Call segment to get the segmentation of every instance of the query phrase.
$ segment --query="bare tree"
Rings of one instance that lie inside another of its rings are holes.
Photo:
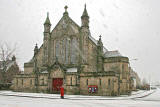
[[[6,73],[10,64],[8,63],[11,63],[11,60],[14,55],[14,54],[16,50],[16,45],[15,43],[14,48],[12,48],[6,43],[1,43],[0,46],[0,83],[5,83],[6,81],[6,77],[7,79],[6,75],[7,77]]]

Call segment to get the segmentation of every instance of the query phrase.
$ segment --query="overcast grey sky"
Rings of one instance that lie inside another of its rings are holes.
[[[83,0],[21,0],[0,0],[0,42],[6,42],[13,46],[16,42],[18,47],[16,53],[20,67],[23,68],[23,63],[28,61],[32,58],[33,54],[33,50],[36,43],[40,46],[43,41],[43,24],[45,20],[48,11],[52,25],[52,30],[58,22],[62,16],[64,11],[64,7],[67,3],[68,7],[69,16],[79,25],[81,25],[81,21],[80,18],[82,14],[84,8],[84,4],[86,3],[89,16],[90,16],[90,26],[91,34],[94,38],[98,39],[99,35],[102,35],[104,46],[109,50],[119,50],[123,56],[127,56],[131,59],[137,58],[137,61],[132,60],[130,63],[134,70],[139,74],[141,78],[151,78],[151,81],[160,81],[160,44],[160,0]]]

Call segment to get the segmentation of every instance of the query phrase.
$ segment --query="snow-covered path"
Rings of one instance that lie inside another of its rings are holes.
[[[0,91],[0,107],[160,107],[160,101],[152,101],[144,100],[145,99],[147,98],[154,99],[159,99],[160,95],[160,89],[157,89],[154,93],[146,97],[143,98],[134,98],[140,96],[145,95],[144,93],[148,94],[154,91],[150,91],[142,92],[138,94],[132,95],[128,97],[110,97],[92,96],[73,95],[68,95],[64,96],[68,99],[62,99],[58,98],[61,96],[54,94],[49,94],[31,93],[24,93],[5,91]],[[23,97],[11,96],[4,96],[3,94],[10,95],[14,95],[12,94],[18,95]],[[33,96],[37,97],[37,98],[25,97],[22,96],[28,96]],[[49,97],[47,98],[38,98],[40,96],[47,97]],[[48,98],[54,98],[52,99],[48,99]]]

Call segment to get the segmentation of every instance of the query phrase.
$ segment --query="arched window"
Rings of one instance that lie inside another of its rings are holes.
[[[122,68],[122,78],[125,79],[126,77],[125,67],[123,63]]]
[[[57,39],[55,47],[56,49],[55,48],[56,53],[55,51],[56,55],[56,56],[58,59],[59,61],[60,55],[60,41],[58,40]]]
[[[22,80],[22,87],[23,85],[23,78]]]
[[[32,79],[30,79],[30,85],[32,85]]]
[[[70,79],[70,85],[72,85],[72,76]]]
[[[66,39],[63,39],[62,42],[62,54],[61,55],[62,59],[62,63],[66,62],[65,61],[65,48],[66,42],[65,44]]]
[[[86,81],[86,85],[88,85],[88,78]]]
[[[44,78],[40,79],[42,80],[42,85],[44,85]]]
[[[108,86],[109,88],[111,84],[111,80],[109,79],[108,79]]]
[[[16,80],[16,84],[18,85],[18,77]]]
[[[65,64],[69,64],[69,52],[70,44],[69,43],[70,39],[68,38],[66,38],[65,51]]]
[[[101,79],[99,79],[99,83],[101,87]]]
[[[75,37],[71,40],[71,62],[72,64],[76,64],[77,62],[76,55],[77,57],[77,50],[78,46],[77,43],[78,45],[77,40]]]

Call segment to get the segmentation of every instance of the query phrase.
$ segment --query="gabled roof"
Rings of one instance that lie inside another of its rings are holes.
[[[71,23],[74,25],[78,28],[80,28],[80,26],[76,23],[67,15],[63,15],[59,22],[57,24],[54,28],[51,33],[58,27],[59,24],[60,26],[60,23],[66,23],[64,24],[69,25]]]

